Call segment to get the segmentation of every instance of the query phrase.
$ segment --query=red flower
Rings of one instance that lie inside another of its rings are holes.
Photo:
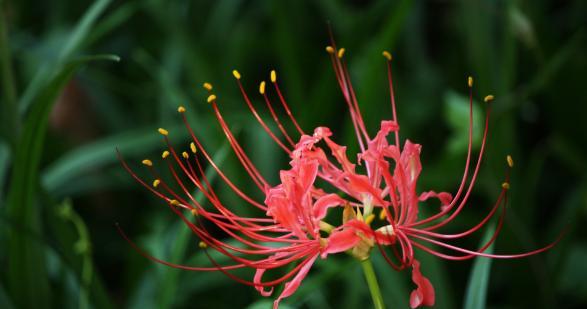
[[[150,160],[142,161],[152,173],[154,181],[151,186],[136,175],[123,159],[122,164],[136,180],[166,202],[169,206],[201,240],[200,247],[212,249],[230,258],[232,263],[221,265],[206,251],[212,267],[194,267],[169,263],[148,255],[137,248],[146,257],[169,266],[196,271],[220,271],[234,280],[254,287],[264,296],[271,295],[275,286],[285,281],[285,287],[274,303],[276,308],[280,300],[294,293],[318,257],[325,258],[330,254],[346,252],[361,260],[369,257],[375,245],[390,265],[397,270],[412,267],[412,279],[416,286],[410,297],[410,307],[434,305],[435,299],[433,285],[420,271],[420,264],[415,257],[414,247],[448,260],[464,260],[479,256],[495,258],[512,258],[528,256],[550,249],[554,243],[540,249],[516,255],[500,255],[483,253],[495,240],[501,229],[506,208],[509,172],[514,163],[509,156],[505,182],[495,204],[485,218],[468,230],[455,234],[444,234],[437,231],[455,219],[465,206],[477,177],[488,135],[491,96],[484,97],[487,107],[484,132],[479,154],[472,166],[472,149],[473,105],[472,79],[469,77],[470,101],[469,139],[468,151],[461,183],[454,197],[449,193],[429,191],[418,194],[415,188],[422,169],[420,161],[421,146],[408,140],[400,147],[399,126],[397,121],[391,71],[391,55],[386,52],[392,119],[381,122],[380,130],[372,138],[367,131],[343,57],[344,49],[327,47],[344,100],[347,105],[360,149],[355,164],[346,156],[346,147],[336,144],[331,138],[333,133],[326,127],[317,127],[311,135],[305,133],[295,119],[278,86],[274,70],[270,77],[280,104],[300,136],[297,143],[285,128],[267,94],[265,81],[260,84],[259,91],[280,133],[274,132],[260,116],[240,82],[241,76],[237,71],[232,71],[246,103],[253,115],[266,132],[291,159],[289,169],[280,171],[280,184],[272,185],[263,177],[239,143],[223,118],[210,84],[203,84],[210,93],[208,100],[219,123],[238,159],[251,179],[251,184],[259,189],[265,196],[264,202],[257,201],[237,187],[217,166],[194,133],[184,114],[184,106],[178,109],[192,138],[191,155],[186,152],[179,153],[170,145],[167,130],[159,129],[168,147],[162,156],[181,191],[177,192],[158,176]],[[209,164],[218,174],[224,183],[244,201],[263,212],[263,217],[243,217],[235,211],[243,206],[229,208],[217,194],[203,171],[204,163]],[[478,250],[471,250],[448,244],[448,240],[466,237],[486,224],[501,207],[501,213],[493,237]],[[441,206],[437,214],[426,218],[419,218],[419,204],[431,198],[439,199]],[[341,208],[342,224],[335,226],[325,221],[326,215],[334,208]],[[292,264],[296,265],[276,279],[264,281],[263,276],[268,270],[283,269]],[[256,270],[252,281],[238,277],[231,271],[242,267]],[[210,205],[205,207],[192,196],[193,187],[202,192]],[[446,248],[453,253],[445,253],[429,247],[427,243]],[[207,230],[213,224],[220,233]],[[196,217],[194,222],[189,217],[186,210]],[[394,142],[390,144],[387,136],[391,134]],[[373,222],[378,211],[380,221]],[[189,185],[182,180],[189,179]]]

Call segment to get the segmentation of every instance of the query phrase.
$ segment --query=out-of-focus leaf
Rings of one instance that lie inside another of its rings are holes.
[[[118,57],[110,55],[101,55],[81,58],[65,65],[60,72],[53,77],[48,85],[35,99],[30,112],[24,123],[22,135],[17,145],[7,202],[7,215],[19,224],[36,232],[41,230],[39,212],[35,207],[40,160],[42,155],[48,116],[58,95],[74,73],[81,65],[90,61],[101,60],[118,60]],[[8,288],[11,294],[21,307],[42,307],[49,304],[49,286],[46,274],[44,252],[40,245],[29,242],[19,233],[13,231],[9,234],[8,253]]]
[[[88,9],[75,27],[74,27],[64,43],[56,63],[53,63],[45,67],[40,68],[35,76],[25,90],[20,99],[18,104],[21,114],[26,113],[28,109],[40,92],[44,91],[47,84],[51,82],[52,74],[57,71],[62,64],[73,55],[88,36],[89,38],[89,33],[98,18],[112,0],[98,0]]]
[[[537,43],[536,36],[533,25],[527,15],[522,12],[519,7],[515,6],[511,6],[508,12],[508,16],[512,27],[514,32],[525,45],[530,48],[535,48]]]
[[[78,222],[73,225],[85,225],[81,219],[73,210],[67,201],[62,204],[57,204],[43,191],[44,205],[51,205],[51,210],[44,218],[49,228],[51,239],[55,241],[51,243],[51,247],[47,249],[48,266],[50,274],[52,278],[57,278],[70,283],[66,292],[77,297],[66,300],[72,306],[83,308],[82,304],[78,298],[86,297],[95,308],[113,308],[111,304],[99,274],[94,272],[88,280],[87,270],[94,268],[93,263],[89,252],[80,251],[85,247],[80,244],[88,244],[91,251],[91,245],[87,231],[82,235],[72,227],[71,216],[78,217],[73,220]],[[85,279],[84,278],[84,266],[86,270]]]
[[[10,151],[8,146],[6,143],[0,142],[0,201],[3,201],[4,192],[3,191],[4,186],[6,177],[8,170],[11,158],[10,157]]]
[[[9,309],[15,308],[14,307],[9,297],[5,291],[0,281],[0,308]]]
[[[585,275],[587,272],[587,265],[585,262],[587,259],[587,246],[583,245],[576,245],[569,249],[564,262],[564,266],[560,275],[561,280],[559,289],[568,294],[575,295],[578,299],[582,299],[583,301],[587,301],[587,282],[585,279]]]
[[[466,153],[468,145],[469,115],[469,99],[457,93],[451,91],[446,93],[444,97],[445,109],[444,115],[447,122],[451,127],[452,131],[452,135],[447,146],[447,151],[452,155],[458,155]],[[473,144],[475,148],[478,147],[481,140],[483,121],[483,117],[478,104],[473,101]]]
[[[487,289],[489,283],[490,271],[492,260],[489,258],[477,257],[474,263],[469,279],[465,296],[464,305],[464,309],[482,309],[486,307]],[[494,229],[494,224],[489,225],[481,243],[482,245],[488,242],[492,237]],[[484,252],[489,254],[493,253],[493,244]]]
[[[266,299],[262,299],[257,301],[246,307],[246,309],[263,309],[272,308],[273,306],[273,301],[271,300]],[[279,308],[285,309],[289,309],[298,308],[287,304],[281,303],[280,304]]]
[[[1,1],[0,3],[0,89],[3,89],[0,93],[0,136],[12,144],[13,146],[18,135],[20,125],[16,106],[17,98],[14,74],[13,73],[12,60],[11,45],[9,41],[7,28],[9,20],[6,7]]]
[[[77,148],[66,154],[46,168],[42,176],[43,185],[50,192],[56,192],[69,183],[74,181],[81,176],[89,172],[98,170],[117,161],[115,150],[117,148],[127,157],[134,157],[138,155],[143,155],[147,152],[160,148],[162,144],[161,137],[154,129],[142,129],[137,131],[126,132],[116,135],[110,136],[90,144]],[[176,125],[168,128],[171,133],[169,137],[172,142],[187,138],[187,131],[181,125]]]

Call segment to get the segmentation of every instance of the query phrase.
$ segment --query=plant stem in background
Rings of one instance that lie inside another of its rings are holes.
[[[5,139],[10,142],[11,146],[14,147],[18,131],[18,126],[16,110],[16,92],[12,70],[12,64],[10,48],[8,40],[6,18],[4,9],[4,5],[2,1],[0,1],[0,72],[1,76],[0,78],[2,93],[0,110],[2,115],[1,119],[1,129],[0,131]]]
[[[373,302],[374,308],[379,309],[384,309],[385,307],[376,276],[374,271],[373,266],[369,258],[362,261],[361,262],[362,267],[370,292]]]

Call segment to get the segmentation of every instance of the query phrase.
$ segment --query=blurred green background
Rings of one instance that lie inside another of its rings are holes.
[[[188,138],[175,109],[180,104],[187,106],[190,122],[227,173],[247,189],[247,178],[227,147],[200,85],[206,81],[213,83],[228,121],[239,129],[239,139],[267,178],[276,183],[279,169],[287,167],[287,158],[274,146],[246,109],[230,72],[238,67],[246,87],[258,103],[257,85],[274,67],[294,113],[307,132],[319,125],[331,126],[338,140],[356,151],[351,124],[324,48],[328,42],[327,21],[331,23],[339,46],[344,46],[351,73],[368,128],[374,133],[382,118],[390,119],[385,67],[381,51],[388,48],[394,56],[394,78],[402,136],[423,144],[423,173],[420,190],[456,190],[466,153],[466,75],[474,75],[477,103],[487,93],[496,95],[486,160],[469,206],[446,232],[461,230],[484,217],[498,194],[508,153],[516,160],[506,227],[492,250],[497,253],[513,253],[531,250],[552,241],[565,226],[569,230],[563,240],[549,252],[521,260],[486,260],[448,262],[421,252],[416,253],[436,290],[436,308],[584,308],[587,304],[587,174],[587,37],[587,1],[529,1],[347,1],[141,1],[4,0],[0,2],[1,131],[0,164],[0,308],[189,308],[267,308],[273,300],[261,297],[253,288],[239,285],[219,273],[195,273],[163,267],[142,257],[115,231],[117,221],[139,245],[161,259],[193,265],[207,263],[194,238],[164,204],[134,182],[119,165],[115,152],[116,146],[136,169],[144,157],[157,158],[164,147],[155,129],[160,126],[168,128],[178,148],[187,147]],[[296,294],[282,302],[284,308],[364,308],[372,305],[358,263],[343,254],[317,263]],[[411,289],[410,272],[395,273],[381,258],[374,260],[386,303],[392,308],[407,308]],[[258,215],[218,184],[216,189],[242,214]],[[482,239],[483,231],[458,244],[474,248]],[[479,120],[484,109],[477,108]]]

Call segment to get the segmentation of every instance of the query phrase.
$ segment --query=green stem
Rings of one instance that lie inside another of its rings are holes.
[[[372,264],[369,258],[361,261],[362,268],[368,285],[375,309],[384,309],[385,307],[379,286]]]

